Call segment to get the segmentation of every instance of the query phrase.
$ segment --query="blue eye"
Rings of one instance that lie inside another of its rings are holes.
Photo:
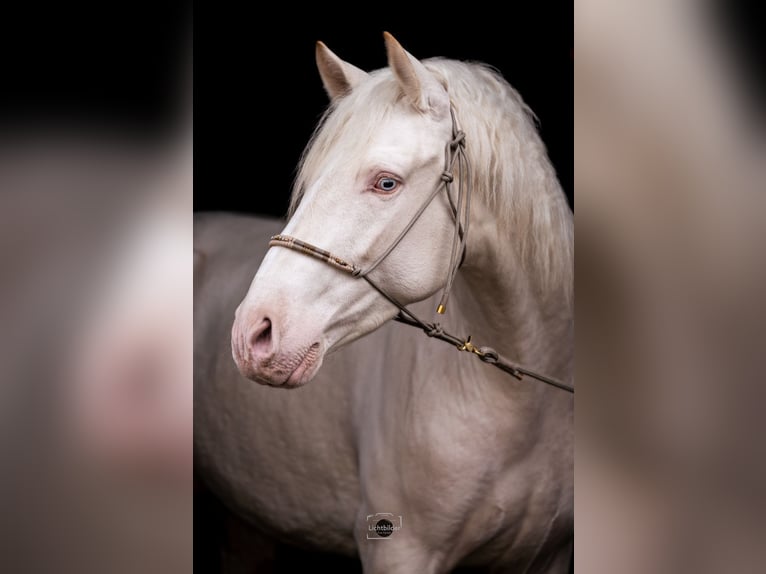
[[[384,176],[377,179],[375,186],[375,191],[386,194],[392,193],[397,189],[399,185],[399,181],[391,177]]]

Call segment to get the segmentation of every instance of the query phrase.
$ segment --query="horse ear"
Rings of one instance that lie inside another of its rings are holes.
[[[318,41],[316,45],[316,61],[319,73],[326,91],[332,100],[339,98],[347,94],[356,86],[367,78],[368,74],[362,70],[342,60],[335,54],[322,42]]]
[[[447,113],[449,109],[449,97],[445,88],[429,70],[418,60],[406,51],[390,33],[384,31],[384,36],[388,57],[388,62],[405,95],[416,108],[422,112],[431,111],[439,115]]]

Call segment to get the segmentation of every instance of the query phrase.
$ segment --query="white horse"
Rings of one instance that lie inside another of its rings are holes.
[[[231,314],[271,236],[281,225],[247,217],[207,216],[195,222],[196,246],[200,254],[195,307],[195,464],[214,490],[235,510],[274,536],[313,547],[360,556],[366,573],[445,573],[459,565],[488,565],[501,572],[567,572],[573,540],[573,395],[526,378],[522,381],[409,327],[389,322],[399,310],[367,283],[300,252],[276,247],[268,251],[236,313],[230,342],[237,366],[230,360],[226,334]],[[573,375],[573,218],[528,109],[517,94],[498,74],[484,66],[440,59],[419,62],[386,34],[389,67],[369,74],[343,61],[319,43],[316,63],[332,104],[302,159],[288,224],[282,231],[363,267],[378,258],[441,181],[446,143],[453,137],[452,108],[463,130],[474,193],[467,244],[442,324],[446,330],[467,335],[526,366],[571,383]],[[446,193],[438,193],[396,248],[369,275],[384,292],[423,315],[435,311],[432,297],[448,280],[456,213]],[[255,381],[290,391],[255,385],[244,378]]]

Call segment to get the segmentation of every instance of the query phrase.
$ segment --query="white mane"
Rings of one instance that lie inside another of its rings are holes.
[[[508,228],[508,243],[503,248],[516,250],[527,272],[537,277],[541,289],[571,299],[573,278],[573,228],[572,215],[534,123],[535,117],[518,93],[495,71],[484,65],[441,59],[423,60],[424,65],[445,83],[462,128],[466,134],[466,150],[472,166],[474,199],[485,203]],[[305,151],[301,161],[291,201],[289,215],[293,213],[309,183],[316,178],[329,154],[341,153],[351,161],[358,160],[380,124],[395,111],[403,95],[389,68],[372,72],[370,78],[326,111]],[[357,134],[352,145],[344,144],[349,149],[339,149],[344,139],[337,137],[347,129]]]

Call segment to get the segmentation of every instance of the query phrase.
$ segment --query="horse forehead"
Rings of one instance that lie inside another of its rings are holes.
[[[379,137],[379,141],[391,143],[421,142],[434,140],[442,137],[440,126],[433,121],[429,121],[420,114],[408,113],[400,113],[392,116],[388,121],[383,123],[377,131]]]
[[[414,164],[422,163],[432,156],[440,155],[449,136],[449,126],[444,126],[407,108],[380,115],[373,108],[369,114],[361,113],[339,125],[326,130],[304,165],[303,175],[307,190],[304,197],[310,195],[310,190],[324,187],[327,182],[336,180],[340,176],[358,177],[359,172],[377,165],[405,171]]]
[[[360,156],[363,161],[375,163],[380,161],[384,163],[401,164],[404,168],[408,162],[417,162],[442,150],[442,141],[445,137],[435,124],[422,121],[418,118],[405,117],[394,117],[379,126],[373,133],[369,144]]]

